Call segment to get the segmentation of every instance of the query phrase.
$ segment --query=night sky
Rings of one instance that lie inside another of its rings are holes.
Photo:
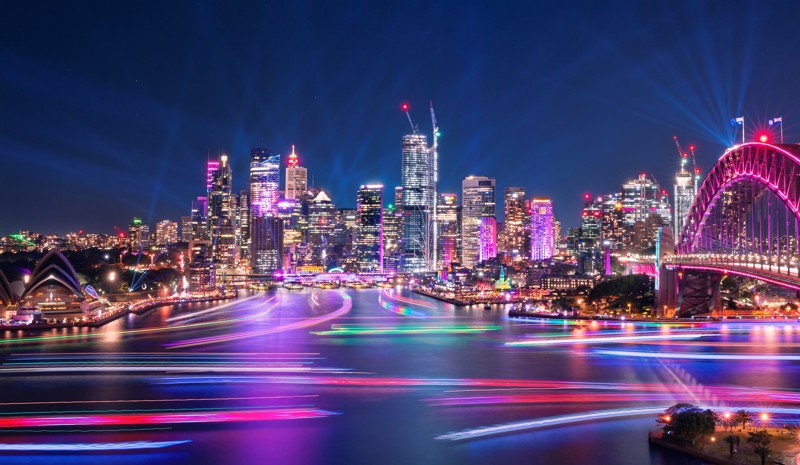
[[[26,229],[57,233],[80,229],[102,232],[126,225],[135,214],[151,222],[188,214],[192,198],[205,192],[205,159],[222,151],[231,154],[236,190],[245,189],[250,148],[261,145],[286,155],[294,143],[315,184],[326,189],[338,207],[353,207],[359,184],[382,181],[390,189],[400,182],[400,140],[410,126],[398,107],[406,100],[420,129],[430,133],[429,101],[433,99],[440,127],[440,192],[460,192],[460,179],[469,174],[497,177],[499,200],[504,186],[524,186],[531,194],[554,197],[556,215],[566,225],[577,225],[582,194],[613,192],[624,181],[645,170],[670,187],[678,159],[672,136],[696,145],[704,173],[734,139],[730,119],[743,113],[751,136],[773,116],[784,116],[786,141],[795,142],[800,128],[800,33],[800,10],[795,2],[500,2],[328,1],[277,4],[237,2],[3,2],[0,15],[0,234]]]

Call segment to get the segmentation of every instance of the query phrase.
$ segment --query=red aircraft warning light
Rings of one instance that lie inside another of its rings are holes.
[[[758,139],[761,143],[765,143],[769,142],[769,136],[765,133],[761,133],[758,138]]]
[[[404,112],[409,110],[409,104],[407,103],[402,103],[401,106],[402,111],[404,111]]]
[[[584,195],[584,200],[588,200],[590,199],[590,195],[591,194],[587,193],[585,194]]]

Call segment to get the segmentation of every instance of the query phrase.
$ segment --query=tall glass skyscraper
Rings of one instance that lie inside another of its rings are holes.
[[[457,194],[441,193],[437,205],[437,224],[438,230],[437,239],[438,243],[437,252],[437,269],[443,269],[449,267],[452,262],[460,262],[459,254],[460,232],[460,209],[458,203],[458,198]]]
[[[548,260],[554,255],[554,249],[555,243],[553,206],[550,198],[533,198],[530,203],[531,211],[531,259],[535,261]]]
[[[357,194],[357,231],[355,248],[357,257],[357,264],[359,272],[383,272],[384,241],[383,236],[383,185],[375,184],[373,185],[362,185]]]
[[[292,152],[289,156],[287,161],[288,165],[286,169],[286,180],[285,193],[284,197],[289,200],[300,199],[307,191],[307,181],[308,177],[307,168],[300,166],[300,159],[295,152],[295,146],[292,144]]]
[[[497,255],[497,224],[496,219],[492,216],[484,216],[480,218],[479,233],[479,256],[478,261],[483,262],[496,257]]]
[[[402,238],[403,255],[400,269],[405,272],[425,272],[434,269],[434,226],[433,222],[436,188],[434,175],[435,171],[433,153],[427,144],[427,135],[416,132],[402,137],[402,203],[404,214],[404,220]]]
[[[482,217],[495,217],[496,191],[494,179],[482,176],[467,176],[462,182],[462,225],[461,229],[462,245],[462,263],[465,267],[472,268],[478,263],[480,251],[480,226]]]
[[[235,220],[236,200],[231,190],[232,186],[232,173],[227,154],[221,154],[218,169],[213,173],[211,189],[208,194],[208,228],[210,232],[210,238],[213,248],[214,262],[224,268],[234,266],[238,255],[236,247],[236,227]]]
[[[692,204],[696,196],[696,189],[697,185],[694,181],[694,175],[682,167],[676,174],[674,189],[674,220],[673,231],[674,237],[678,237],[682,230]],[[685,158],[681,160],[684,162]]]
[[[270,214],[274,215],[279,195],[280,161],[280,155],[272,153],[269,149],[261,148],[255,148],[251,150],[250,173],[250,192],[251,218],[259,218]]]
[[[526,237],[525,224],[526,211],[525,192],[524,187],[507,187],[504,191],[504,219],[503,230],[500,241],[498,239],[498,245],[501,251],[516,255],[520,255],[525,248]]]

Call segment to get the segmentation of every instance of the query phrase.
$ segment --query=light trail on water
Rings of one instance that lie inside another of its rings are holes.
[[[562,345],[583,344],[597,344],[620,343],[660,340],[687,340],[696,339],[703,337],[718,336],[718,333],[707,333],[705,334],[674,334],[652,335],[622,336],[571,337],[562,337],[551,339],[534,339],[530,340],[506,342],[504,345],[509,346],[545,346]]]
[[[323,336],[349,336],[372,335],[421,335],[434,334],[438,335],[447,334],[473,334],[502,329],[498,326],[476,325],[453,325],[431,326],[401,325],[387,326],[368,326],[346,325],[332,325],[331,330],[325,331],[312,332],[312,334]]]
[[[185,444],[192,442],[191,440],[177,440],[175,441],[138,441],[122,442],[100,443],[28,443],[0,444],[0,452],[86,452],[109,451],[126,451],[137,450],[160,449]]]
[[[186,340],[165,344],[163,345],[169,349],[191,347],[232,341],[259,336],[310,327],[330,320],[335,319],[348,313],[352,307],[352,298],[348,295],[342,292],[343,303],[340,308],[330,313],[317,317],[311,318],[288,324],[262,330],[239,332],[216,336]]]

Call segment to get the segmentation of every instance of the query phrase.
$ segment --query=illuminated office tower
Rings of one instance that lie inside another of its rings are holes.
[[[242,190],[237,198],[236,207],[236,241],[239,255],[239,259],[245,263],[249,261],[250,245],[250,214],[251,210],[250,201],[250,195],[248,190]]]
[[[250,218],[259,218],[275,213],[275,209],[279,196],[280,158],[280,154],[273,154],[269,149],[261,148],[255,148],[251,150],[250,169],[250,203],[251,207]]]
[[[456,194],[440,193],[437,205],[437,221],[438,231],[437,238],[438,242],[437,253],[437,269],[441,270],[450,266],[454,262],[460,262],[458,255],[459,249],[458,245],[461,239],[460,234],[460,209],[458,203],[458,197]]]
[[[467,176],[462,182],[461,246],[462,250],[461,259],[463,266],[472,268],[477,264],[480,254],[480,245],[479,238],[481,217],[495,217],[495,180],[484,176]]]
[[[530,201],[531,215],[531,260],[537,261],[548,260],[554,255],[555,243],[553,206],[550,198],[535,198]]]
[[[214,173],[219,169],[220,162],[217,160],[209,160],[207,163],[207,179],[206,177],[207,183],[206,190],[208,193],[211,189],[213,182]]]
[[[632,227],[626,224],[623,212],[622,193],[603,194],[602,201],[602,212],[601,235],[603,242],[608,241],[607,249],[616,250],[622,250],[626,240]]]
[[[236,245],[236,231],[235,218],[236,200],[231,191],[232,183],[232,173],[227,154],[221,154],[218,169],[214,172],[211,187],[208,196],[208,228],[210,232],[210,239],[213,246],[214,262],[219,268],[234,267],[238,255]]]
[[[308,176],[307,172],[307,168],[300,166],[300,162],[299,158],[295,152],[295,146],[292,144],[292,152],[289,156],[287,161],[285,194],[284,197],[288,200],[300,199],[307,191],[307,180]]]
[[[696,196],[696,185],[693,174],[686,170],[685,165],[688,158],[681,158],[681,168],[676,174],[674,188],[674,215],[673,234],[677,237],[680,235],[688,214],[690,208]]]
[[[216,282],[216,278],[215,267],[213,259],[213,247],[211,241],[207,239],[193,239],[189,244],[189,271],[190,291],[195,292],[208,292],[214,290]]]
[[[428,148],[426,135],[415,132],[403,136],[402,143],[402,168],[401,172],[402,188],[402,203],[404,214],[404,220],[402,238],[403,255],[400,270],[411,273],[431,271],[435,264],[433,237],[434,238],[433,226],[435,198],[435,170],[433,152]]]
[[[645,173],[641,173],[638,178],[623,184],[622,199],[622,204],[623,216],[625,223],[632,226],[635,222],[644,222],[650,214],[658,214],[663,222],[667,224],[671,224],[672,220],[671,210],[666,191],[661,189],[659,185],[650,177]]]
[[[497,223],[495,218],[491,216],[484,216],[480,218],[479,231],[479,256],[478,261],[483,262],[496,257],[497,253]]]
[[[156,223],[156,245],[163,246],[173,244],[178,242],[178,223],[170,220],[164,220]]]
[[[181,216],[181,230],[180,234],[181,242],[190,242],[194,237],[192,216]]]
[[[395,205],[390,205],[383,210],[383,221],[384,253],[384,263],[383,268],[385,272],[395,272],[399,271],[402,252],[400,239],[401,235],[402,213],[398,211]]]
[[[133,250],[137,250],[149,247],[149,234],[150,230],[148,225],[144,223],[140,218],[134,217],[128,228],[128,246]]]
[[[298,200],[293,200],[281,199],[278,203],[276,213],[277,217],[283,220],[283,243],[284,255],[283,268],[288,271],[293,271],[298,264],[299,258],[298,252],[304,240],[304,227],[306,218],[302,211],[302,203]]]
[[[308,227],[307,238],[308,244],[311,250],[311,260],[313,265],[326,266],[328,262],[328,258],[333,250],[334,228],[336,224],[337,210],[331,200],[324,191],[320,191],[318,195],[308,203]]]
[[[258,274],[267,274],[282,270],[284,253],[283,246],[283,220],[275,216],[263,216],[261,217],[253,218],[251,224],[251,248],[250,263],[253,273]]]
[[[383,192],[384,186],[379,184],[361,185],[357,193],[357,231],[355,247],[358,271],[363,272],[382,272],[384,255],[383,218]]]
[[[526,235],[526,230],[525,225],[526,213],[525,189],[521,187],[507,187],[504,191],[504,219],[503,230],[498,242],[499,251],[515,255],[521,255],[525,249]]]
[[[208,196],[198,196],[196,200],[192,201],[191,206],[192,230],[193,238],[200,239],[208,239],[208,220],[207,216],[208,208]]]
[[[584,194],[584,207],[582,211],[581,224],[577,247],[578,257],[578,269],[579,273],[594,275],[601,271],[601,258],[603,211],[603,197],[598,197],[593,200],[589,194]]]

